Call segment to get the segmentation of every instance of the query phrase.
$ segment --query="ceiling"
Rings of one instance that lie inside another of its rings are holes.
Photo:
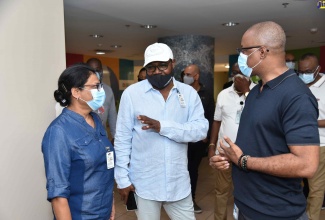
[[[325,10],[317,9],[317,0],[186,0],[166,0],[160,1],[146,0],[64,0],[65,31],[66,39],[66,52],[78,54],[95,55],[95,50],[111,50],[111,52],[100,56],[120,58],[137,61],[142,61],[145,48],[150,44],[156,42],[159,37],[182,35],[203,35],[215,37],[215,71],[225,71],[224,65],[228,62],[228,54],[236,54],[235,49],[240,46],[241,36],[250,26],[258,22],[270,20],[277,22],[283,27],[287,35],[287,50],[315,47],[325,45]],[[240,24],[234,27],[226,27],[221,24],[232,21]],[[143,25],[157,25],[156,29],[146,29],[139,27]],[[101,34],[103,38],[94,38],[89,36],[93,34]],[[112,45],[121,45],[121,48],[113,48]],[[316,33],[312,33],[311,28],[317,28]],[[282,3],[289,3],[286,7]]]

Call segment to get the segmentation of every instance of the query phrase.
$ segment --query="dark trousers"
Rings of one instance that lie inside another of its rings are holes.
[[[198,175],[198,169],[203,156],[204,156],[206,152],[206,148],[207,144],[201,141],[194,143],[188,143],[188,169],[190,177],[191,186],[191,190],[193,201],[195,198],[195,193],[197,185]]]

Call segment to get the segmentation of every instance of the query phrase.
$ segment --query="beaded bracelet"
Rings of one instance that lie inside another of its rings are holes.
[[[250,157],[249,155],[244,155],[246,156],[243,156],[241,167],[243,171],[244,170],[246,172],[248,172],[247,165],[247,161],[249,156]]]
[[[242,168],[241,163],[241,159],[246,155],[244,153],[239,157],[238,162],[237,164],[239,168]]]

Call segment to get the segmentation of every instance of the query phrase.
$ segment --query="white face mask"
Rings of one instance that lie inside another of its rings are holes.
[[[299,73],[299,76],[302,81],[306,84],[313,83],[311,82],[315,81],[315,79],[319,73],[319,71],[315,76],[315,72],[318,70],[319,66],[318,65],[314,72],[308,73]]]
[[[184,83],[190,85],[193,83],[194,83],[195,79],[194,81],[194,77],[190,76],[184,75],[183,80]]]
[[[286,66],[290,69],[295,69],[295,62],[289,61],[290,62],[286,62]]]

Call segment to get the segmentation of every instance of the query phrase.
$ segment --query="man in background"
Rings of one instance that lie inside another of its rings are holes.
[[[198,206],[195,200],[195,194],[197,185],[198,175],[198,169],[203,156],[206,155],[207,147],[208,140],[210,135],[210,130],[212,123],[213,119],[214,105],[214,101],[213,97],[205,87],[204,85],[200,83],[200,71],[198,66],[194,64],[191,64],[184,69],[184,73],[183,82],[193,87],[197,92],[200,97],[204,110],[204,114],[205,118],[209,121],[209,128],[208,133],[206,138],[197,142],[188,142],[188,168],[190,176],[192,197],[194,206],[194,213],[201,213],[202,209]]]
[[[140,69],[138,76],[138,82],[139,82],[146,79],[146,70],[144,67]]]
[[[302,56],[299,60],[298,69],[298,75],[302,80],[309,88],[316,98],[318,102],[319,115],[318,120],[318,126],[320,141],[320,155],[318,168],[313,178],[308,178],[309,191],[307,201],[307,213],[310,220],[318,220],[320,217],[320,213],[324,199],[325,187],[325,76],[320,73],[321,67],[318,60],[317,56],[311,53],[307,53]]]
[[[105,101],[103,105],[104,109],[104,112],[99,114],[104,126],[106,127],[108,123],[110,132],[111,138],[112,143],[114,144],[114,140],[116,129],[117,112],[116,111],[115,100],[113,92],[111,88],[111,87],[104,83],[103,82],[103,71],[102,64],[100,60],[96,58],[91,58],[87,60],[87,64],[93,68],[95,69],[95,70],[99,75],[100,80],[103,84],[103,88],[105,92],[106,96]]]
[[[295,70],[295,63],[296,65],[295,61],[296,63],[295,56],[291,53],[286,53],[285,57],[286,65],[289,69],[291,69]]]
[[[234,72],[234,84],[228,88],[221,91],[218,96],[214,115],[214,119],[212,127],[208,154],[209,158],[218,154],[217,146],[219,146],[219,142],[224,136],[228,136],[232,140],[236,140],[240,117],[244,107],[246,97],[250,91],[256,84],[252,83],[249,78],[244,76],[240,71],[237,62],[232,67],[232,72]],[[232,175],[231,177],[232,168],[231,163],[229,169],[225,170],[217,170],[216,172],[215,193],[214,220],[227,220],[227,205],[229,200],[232,196]]]

